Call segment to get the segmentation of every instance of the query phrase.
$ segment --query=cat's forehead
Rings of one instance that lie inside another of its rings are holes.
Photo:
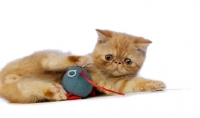
[[[125,58],[134,58],[137,54],[138,56],[137,45],[132,42],[133,41],[128,40],[118,39],[117,41],[116,39],[114,43],[109,46],[108,45],[108,49],[106,53],[112,54],[119,57],[123,58],[127,57]]]
[[[125,37],[126,38],[118,37],[116,38],[113,40],[112,39],[112,44],[111,44],[113,49],[121,51],[127,50],[131,50],[134,49],[135,45],[132,39],[129,39]]]
[[[97,44],[98,49],[103,50],[104,54],[111,54],[122,57],[127,57],[128,55],[139,56],[137,55],[141,56],[141,54],[145,54],[146,50],[146,49],[151,42],[152,41],[142,38],[144,37],[139,37],[132,35],[131,35],[124,33],[108,31],[100,31],[99,34],[99,40]]]
[[[111,40],[114,45],[119,47],[120,48],[126,47],[129,46],[127,47],[134,45],[135,43],[135,39],[136,41],[137,37],[131,35],[120,33],[116,33],[118,34],[114,34],[111,38]]]
[[[121,44],[117,45],[109,46],[105,51],[104,49],[104,54],[110,54],[120,57],[132,57],[130,56],[134,55],[135,51],[134,53],[134,47],[130,48],[131,47]]]

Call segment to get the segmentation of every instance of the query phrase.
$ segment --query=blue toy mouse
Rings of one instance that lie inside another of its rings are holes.
[[[88,72],[83,68],[76,66],[70,68],[69,69],[65,74],[63,77],[62,81],[62,85],[65,90],[69,93],[74,95],[79,96],[82,98],[86,98],[92,91],[93,87],[93,85],[91,84],[85,79],[84,78],[80,73],[80,72],[84,72],[84,73],[87,77],[88,78],[91,80],[91,78]]]
[[[69,68],[67,72],[64,75],[62,80],[62,84],[63,88],[67,91],[68,95],[67,93],[68,100],[79,99],[88,97],[89,95],[91,96],[95,96],[96,94],[93,88],[94,87],[110,92],[121,95],[125,95],[124,94],[119,92],[113,91],[97,85],[97,84],[93,82],[91,77],[87,71],[83,68],[81,67],[76,66]]]

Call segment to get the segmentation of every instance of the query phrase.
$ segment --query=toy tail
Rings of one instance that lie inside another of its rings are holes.
[[[87,77],[84,73],[85,72],[81,71],[80,74],[91,84],[96,87],[109,92],[121,95],[124,95],[124,93],[117,92],[112,90],[107,89],[98,85],[89,79]]]

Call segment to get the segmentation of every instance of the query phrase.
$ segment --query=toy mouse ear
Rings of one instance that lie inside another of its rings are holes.
[[[67,73],[68,78],[69,77],[73,77],[76,76],[77,72],[77,70],[69,70]]]
[[[99,44],[103,44],[107,42],[111,37],[112,39],[112,32],[108,30],[104,30],[96,29],[96,31],[98,35],[98,42]]]

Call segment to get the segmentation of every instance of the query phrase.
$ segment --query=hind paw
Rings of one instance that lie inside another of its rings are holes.
[[[17,75],[14,74],[10,74],[8,75],[0,81],[2,82],[0,83],[5,84],[10,84],[18,81],[21,80],[21,77]]]
[[[67,98],[66,94],[68,93],[63,89],[63,87],[61,85],[57,84],[52,84],[48,90],[47,91],[46,90],[44,94],[48,99],[53,100],[59,101],[62,100],[66,100]]]

